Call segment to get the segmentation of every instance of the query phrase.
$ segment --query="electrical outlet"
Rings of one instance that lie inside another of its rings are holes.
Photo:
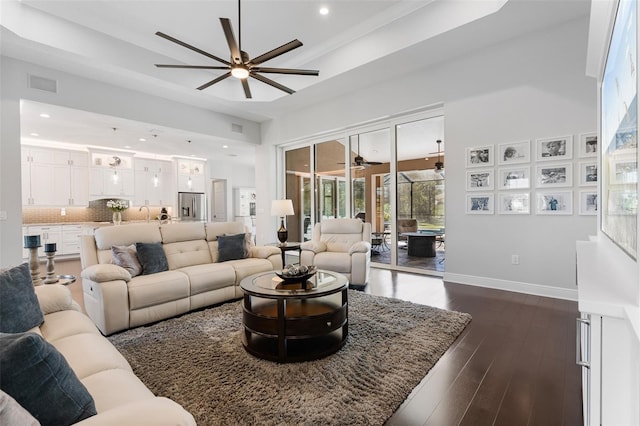
[[[61,208],[60,213],[61,216],[66,216],[66,210],[65,208]]]
[[[4,220],[3,221],[8,219],[7,211],[0,211],[0,220]]]
[[[520,264],[520,260],[519,255],[515,254],[511,256],[511,264],[514,265],[518,265]]]

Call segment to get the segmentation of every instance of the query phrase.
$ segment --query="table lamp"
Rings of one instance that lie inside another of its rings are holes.
[[[285,226],[284,220],[286,216],[290,215],[294,215],[294,212],[292,200],[286,199],[281,200],[273,200],[271,208],[271,216],[279,216],[281,219],[281,224],[277,234],[278,235],[278,239],[282,245],[286,244],[288,236],[288,232]]]

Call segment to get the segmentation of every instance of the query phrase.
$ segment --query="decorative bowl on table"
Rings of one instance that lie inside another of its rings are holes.
[[[309,266],[305,265],[286,265],[281,272],[276,272],[274,273],[286,283],[306,282],[310,278],[316,273],[316,267],[312,265]]]

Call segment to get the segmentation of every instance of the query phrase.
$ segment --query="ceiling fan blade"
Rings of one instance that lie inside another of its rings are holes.
[[[252,97],[248,81],[248,79],[242,79],[241,82],[247,99],[251,99]]]
[[[184,47],[198,53],[208,57],[229,66],[231,65],[229,62],[209,53],[188,44],[168,35],[158,31],[158,32],[154,33],[159,36]]]
[[[169,68],[192,69],[206,69],[223,70],[227,70],[230,68],[226,66],[212,66],[190,65],[182,65],[160,64],[155,64],[156,67],[161,68]]]
[[[316,70],[293,69],[283,68],[257,67],[253,67],[252,70],[256,72],[269,73],[289,74],[304,75],[318,76],[320,71]]]
[[[221,76],[206,83],[197,88],[197,90],[203,90],[209,87],[214,84],[215,84],[231,76],[231,72],[227,72]]]
[[[288,52],[303,45],[299,40],[296,39],[292,41],[274,49],[261,55],[250,61],[254,65],[258,65],[269,60]]]
[[[250,76],[256,79],[283,91],[287,93],[291,94],[295,93],[295,91],[274,81],[270,79],[255,73],[251,72]]]
[[[228,18],[219,18],[227,41],[233,62],[236,64],[243,64],[242,59],[238,45],[236,42],[231,23]]]

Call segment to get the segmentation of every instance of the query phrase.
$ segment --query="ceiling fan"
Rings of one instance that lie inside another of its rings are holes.
[[[442,173],[444,170],[444,163],[442,160],[440,147],[441,147],[442,140],[437,140],[436,142],[438,146],[438,159],[435,164],[434,172],[438,173]]]
[[[154,34],[207,57],[225,65],[223,66],[155,64],[159,68],[205,69],[218,70],[228,70],[224,74],[196,88],[199,90],[203,90],[231,76],[240,79],[246,98],[252,98],[248,80],[248,76],[290,94],[296,93],[295,91],[279,83],[260,74],[260,73],[289,74],[319,76],[319,70],[313,70],[265,67],[258,66],[267,61],[304,45],[299,40],[295,39],[283,45],[251,59],[241,46],[241,13],[240,0],[238,0],[238,43],[232,30],[231,21],[227,18],[220,18],[221,23],[230,52],[230,62],[159,31]]]
[[[357,142],[357,154],[354,158],[354,160],[352,164],[352,167],[364,168],[373,165],[381,165],[382,163],[383,162],[371,161],[367,161],[360,155],[359,150],[359,137],[358,135]],[[337,163],[340,164],[346,164],[344,163]]]

